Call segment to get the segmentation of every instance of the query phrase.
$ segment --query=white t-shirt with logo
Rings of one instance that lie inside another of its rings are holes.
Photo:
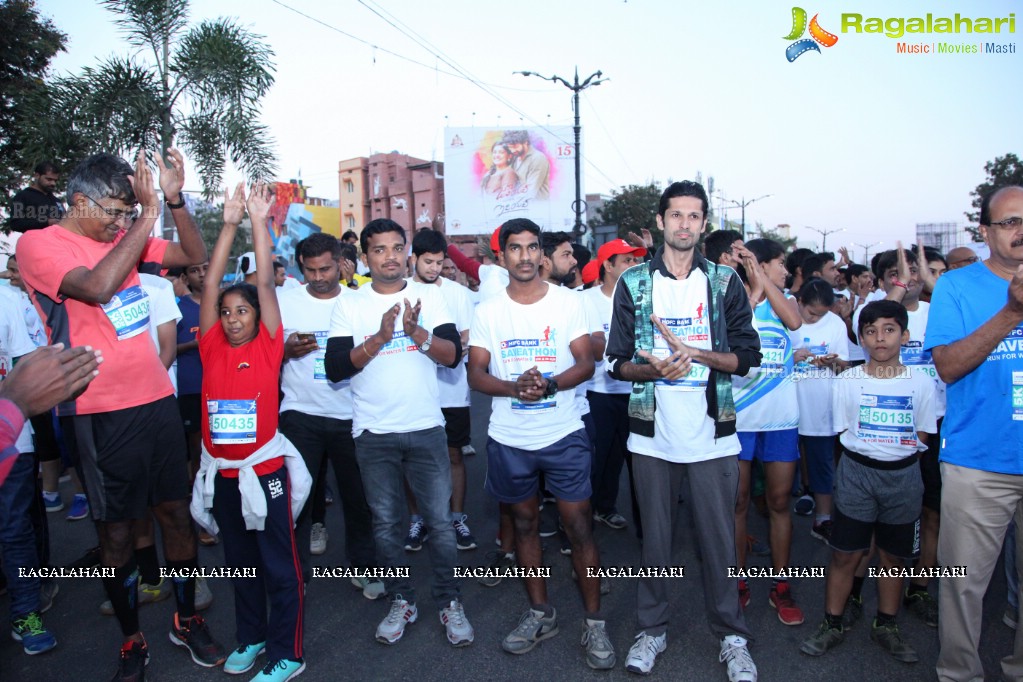
[[[737,454],[742,450],[736,434],[715,439],[715,422],[707,413],[706,391],[710,372],[707,366],[693,363],[689,375],[677,381],[656,380],[655,387],[654,437],[648,437],[630,433],[627,448],[632,452],[678,463],[693,463]],[[712,349],[707,297],[708,281],[703,271],[695,267],[687,279],[681,280],[670,279],[655,271],[653,277],[653,312],[687,345],[701,349]],[[661,335],[655,329],[653,355],[667,358],[672,352]]]
[[[834,436],[836,432],[833,425],[831,396],[836,377],[830,367],[818,367],[804,361],[794,365],[793,373],[799,410],[799,434],[806,436]],[[803,322],[802,326],[790,333],[795,349],[807,348],[813,356],[836,354],[840,360],[849,361],[849,344],[845,322],[837,315],[829,311],[815,323]]]
[[[927,376],[935,382],[936,392],[935,410],[937,418],[941,418],[945,415],[946,407],[946,385],[938,376],[930,350],[924,350],[924,344],[930,306],[928,302],[920,301],[917,310],[908,311],[908,329],[910,333],[910,341],[900,349],[900,358],[902,363]]]
[[[163,277],[139,272],[140,282],[150,301],[149,330],[155,347],[159,353],[160,345],[158,334],[159,325],[172,321],[176,324],[182,318],[182,314],[177,304],[173,291],[173,285]],[[175,396],[177,396],[177,357],[167,371],[174,389]],[[176,330],[174,343],[176,344]]]
[[[356,347],[379,331],[383,314],[397,303],[401,308],[396,320],[392,338],[366,366],[351,378],[353,409],[353,436],[357,438],[366,429],[376,434],[405,433],[441,426],[445,423],[440,408],[436,364],[426,353],[420,352],[415,342],[404,334],[401,317],[406,298],[412,306],[420,299],[421,305],[419,325],[430,332],[440,325],[455,323],[437,286],[406,282],[404,289],[392,294],[378,294],[370,284],[340,297],[332,314],[329,337],[351,337]]]
[[[485,298],[477,307],[470,331],[470,345],[490,352],[489,373],[504,381],[515,381],[524,372],[535,366],[543,376],[550,378],[570,369],[576,363],[569,347],[572,341],[589,335],[581,300],[576,293],[547,283],[547,293],[536,303],[525,305],[513,301],[507,294]],[[488,435],[500,444],[525,450],[537,450],[549,446],[583,427],[576,400],[577,388],[560,389],[554,396],[533,402],[524,402],[508,397],[493,397]]]
[[[26,329],[22,311],[17,303],[15,297],[0,296],[0,381],[5,380],[12,369],[14,359],[28,354],[35,350],[36,346],[31,340]],[[26,418],[24,425],[15,443],[16,448],[20,453],[35,452],[30,421]]]
[[[613,309],[613,299],[604,294],[600,286],[595,286],[581,293],[590,313],[591,317],[596,320],[607,340]],[[606,370],[607,366],[604,357],[597,359],[593,378],[587,388],[595,393],[625,395],[632,393],[632,383],[618,380],[611,377]]]
[[[350,378],[336,383],[328,381],[324,365],[325,352],[331,324],[331,316],[339,299],[351,295],[352,290],[342,287],[338,296],[328,299],[317,298],[310,294],[305,286],[281,292],[278,297],[285,340],[294,332],[315,334],[318,349],[302,357],[285,360],[283,364],[281,385],[284,396],[280,406],[280,411],[294,410],[303,414],[345,420],[352,420],[352,399]]]
[[[577,296],[583,296],[580,301],[586,321],[587,332],[591,335],[601,333],[605,334],[605,344],[608,331],[597,311],[588,302],[585,297],[585,290],[571,289]],[[595,357],[594,375],[576,388],[577,402],[580,414],[584,416],[590,414],[590,407],[586,395],[587,391],[593,391],[597,374],[605,374],[603,356],[598,361]]]
[[[470,393],[466,373],[466,364],[468,355],[466,347],[464,360],[454,369],[440,365],[437,366],[440,397],[440,407],[445,408],[457,408],[470,406]],[[439,288],[446,301],[449,311],[453,315],[456,328],[460,335],[465,330],[470,329],[475,307],[468,288],[448,279],[441,277],[436,281],[440,282]]]
[[[866,364],[844,371],[834,383],[833,400],[834,430],[841,433],[840,441],[847,449],[881,461],[896,461],[926,450],[926,445],[919,440],[917,431],[935,435],[937,429],[935,411],[935,386],[928,376],[899,366],[899,375],[890,379],[875,378],[865,373]]]
[[[45,329],[37,311],[31,300],[25,292],[15,287],[7,285],[0,285],[0,295],[7,297],[16,303],[23,312],[23,318],[28,335],[36,347],[48,345],[48,341]]]

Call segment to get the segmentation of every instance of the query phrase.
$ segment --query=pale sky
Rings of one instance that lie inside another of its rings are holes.
[[[1015,45],[1016,54],[897,54],[895,38],[841,31],[843,12],[881,18],[922,16],[1004,17],[1023,8],[1019,2],[893,2],[842,0],[799,5],[839,39],[836,45],[786,61],[794,2],[580,1],[521,0],[515,3],[391,0],[210,0],[192,3],[192,21],[228,15],[267,39],[276,53],[276,84],[263,104],[263,119],[276,139],[281,180],[301,176],[313,195],[337,199],[337,161],[390,150],[443,161],[442,130],[446,126],[572,125],[571,92],[562,86],[512,73],[526,70],[570,79],[577,64],[581,79],[600,69],[610,81],[582,92],[583,192],[607,193],[622,185],[712,176],[727,198],[739,200],[771,195],[746,207],[746,225],[789,223],[801,239],[820,240],[803,226],[845,231],[828,237],[828,247],[912,239],[916,222],[964,221],[971,189],[984,180],[984,163],[1007,153],[1023,154],[1023,44],[1023,11],[1018,12],[1016,33],[906,35],[901,41]],[[103,7],[84,0],[38,0],[39,9],[69,35],[68,51],[54,60],[55,73],[74,72],[107,56],[130,52]],[[228,183],[242,179],[232,171]]]

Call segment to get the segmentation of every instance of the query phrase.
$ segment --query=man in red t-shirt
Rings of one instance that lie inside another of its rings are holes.
[[[104,370],[81,396],[58,407],[58,413],[73,430],[90,504],[100,538],[102,566],[114,569],[114,576],[102,578],[124,636],[117,679],[142,679],[149,652],[138,625],[137,602],[138,571],[133,552],[134,522],[144,518],[150,507],[161,526],[168,574],[173,578],[177,608],[170,637],[174,643],[187,648],[196,663],[208,667],[224,662],[224,649],[212,639],[202,618],[194,612],[197,540],[188,509],[189,483],[182,455],[185,451],[184,435],[171,384],[148,331],[150,301],[140,284],[138,272],[201,263],[207,259],[206,247],[181,195],[184,179],[183,157],[171,148],[168,166],[158,154],[160,185],[178,231],[180,244],[150,237],[161,206],[150,170],[141,151],[135,169],[118,156],[97,153],[81,162],[68,179],[69,212],[58,224],[26,234],[18,243],[18,257],[26,285],[46,327],[50,343],[64,342],[66,346],[88,345],[103,352]]]

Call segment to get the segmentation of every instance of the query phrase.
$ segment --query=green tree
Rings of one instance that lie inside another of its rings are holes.
[[[223,226],[223,202],[217,205],[201,203],[195,207],[194,218],[209,252],[212,253]],[[234,259],[242,254],[253,250],[251,226],[247,218],[240,226],[230,252],[230,258]],[[229,261],[229,270],[233,262]]]
[[[656,228],[656,217],[658,204],[662,190],[658,182],[652,181],[646,185],[634,185],[622,186],[620,190],[612,190],[612,197],[598,212],[599,219],[606,225],[617,225],[619,237],[624,238],[630,231],[640,235],[643,229],[651,230],[657,245],[661,243],[662,238]]]
[[[5,204],[26,182],[31,169],[40,161],[49,160],[50,156],[45,150],[35,156],[24,153],[24,137],[19,134],[29,113],[27,102],[31,95],[42,88],[42,83],[50,62],[57,53],[65,50],[67,38],[50,20],[41,16],[32,0],[0,0],[0,192],[0,201]]]
[[[971,204],[975,211],[965,213],[967,219],[973,223],[979,223],[981,206],[983,197],[1000,188],[1011,185],[1023,185],[1023,164],[1016,154],[1009,153],[985,164],[984,169],[987,176],[986,180],[975,188],[969,195],[973,198]],[[974,226],[967,226],[967,230],[972,236],[974,242],[982,242],[979,228]]]
[[[764,229],[763,225],[761,221],[756,221],[755,228],[746,236],[750,239],[755,238],[761,238],[770,239],[779,242],[786,252],[795,248],[798,240],[794,237],[785,237],[783,233],[777,231],[772,229]]]
[[[70,163],[96,151],[116,151],[128,156],[140,147],[152,151],[181,146],[198,173],[207,200],[218,194],[227,157],[252,179],[270,180],[276,169],[272,141],[266,127],[259,123],[260,102],[274,82],[273,52],[265,41],[227,18],[204,21],[195,26],[188,27],[188,0],[101,0],[136,53],[125,57],[113,56],[76,76],[56,78],[33,103],[37,114],[29,131],[32,150],[47,150]]]

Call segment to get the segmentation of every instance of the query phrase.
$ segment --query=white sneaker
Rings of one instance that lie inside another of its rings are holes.
[[[657,655],[665,651],[666,647],[666,633],[656,637],[650,636],[644,632],[637,635],[636,641],[629,650],[626,662],[626,669],[631,672],[647,675],[652,671]]]
[[[320,523],[314,523],[311,528],[310,551],[311,555],[321,555],[325,553],[327,548],[328,533],[324,524]]]
[[[363,596],[367,599],[373,600],[377,599],[385,594],[385,587],[382,581],[376,578],[369,578],[360,576],[351,578],[351,582],[353,586],[362,591]]]
[[[721,640],[721,650],[718,661],[727,663],[728,678],[730,682],[757,682],[757,670],[747,648],[747,642],[745,638],[735,635],[728,635]]]
[[[415,604],[411,604],[398,594],[391,603],[389,613],[379,624],[376,631],[376,641],[387,644],[394,644],[403,636],[406,625],[416,621],[418,614]]]
[[[465,616],[463,606],[458,600],[452,600],[449,605],[439,612],[440,621],[445,627],[448,640],[455,647],[467,646],[474,641],[474,630]]]

